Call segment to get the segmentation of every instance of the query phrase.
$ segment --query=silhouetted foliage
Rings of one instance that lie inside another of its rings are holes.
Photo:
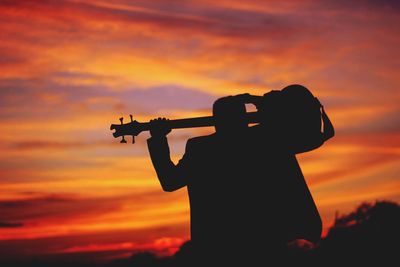
[[[396,252],[398,253],[400,233],[399,227],[400,223],[400,207],[397,203],[386,201],[377,201],[374,205],[367,203],[361,204],[355,211],[343,216],[337,217],[327,236],[322,241],[317,250],[320,258],[324,260],[328,260],[332,263],[339,264],[344,263],[362,265],[369,265],[373,263],[380,266],[386,266],[384,264],[394,263]]]

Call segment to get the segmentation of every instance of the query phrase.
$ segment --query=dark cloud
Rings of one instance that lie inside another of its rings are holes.
[[[370,119],[369,119],[362,123],[355,122],[346,126],[345,128],[340,131],[340,134],[360,134],[364,135],[373,134],[400,134],[400,109],[393,109],[388,111],[384,112],[379,116],[374,116]]]
[[[73,80],[76,79],[97,79],[105,77],[103,76],[97,75],[90,73],[80,72],[62,71],[58,71],[50,74],[48,77],[53,78],[64,78]]]
[[[67,152],[72,152],[70,158],[61,157],[61,158],[52,156],[55,148],[48,148],[44,151],[48,153],[45,157],[39,157],[35,158],[27,157],[11,157],[3,158],[0,162],[0,169],[2,173],[1,179],[1,183],[20,183],[36,181],[53,181],[65,176],[69,177],[72,175],[68,175],[67,170],[73,170],[77,169],[84,170],[92,170],[96,168],[108,168],[113,166],[113,164],[109,159],[104,159],[93,161],[91,158],[93,154],[87,153],[82,149],[72,149]],[[54,175],[44,175],[40,174],[43,170],[54,172]],[[109,143],[113,142],[111,133],[110,131]],[[116,139],[114,146],[120,145]],[[63,153],[65,149],[60,148],[60,152]]]
[[[0,222],[0,228],[15,228],[22,227],[23,225],[22,223],[18,223],[6,222]]]
[[[170,85],[165,85],[142,90],[133,90],[122,93],[121,99],[130,99],[132,107],[139,106],[139,110],[151,109],[147,112],[165,109],[184,110],[192,110],[211,109],[213,102],[219,97],[204,92],[180,86]]]
[[[351,10],[355,12],[359,11],[361,9],[368,9],[375,12],[379,11],[383,9],[396,11],[396,10],[400,9],[400,2],[396,0],[360,0],[356,1],[336,0],[330,0],[326,1],[321,1],[319,4],[318,1],[315,1],[317,4],[329,6],[338,8]]]
[[[165,85],[147,88],[139,87],[127,88],[118,92],[102,84],[86,85],[79,85],[58,83],[52,80],[50,75],[50,78],[30,79],[6,79],[0,80],[0,95],[1,113],[0,118],[7,119],[18,118],[23,119],[47,117],[46,118],[54,117],[58,118],[73,115],[76,113],[85,111],[100,112],[107,110],[116,109],[120,111],[142,113],[139,115],[156,114],[158,117],[158,111],[167,109],[182,110],[197,110],[210,109],[213,102],[218,96],[203,92],[193,88],[175,85]],[[82,73],[57,73],[56,75],[79,77],[91,76],[90,74]],[[16,105],[20,108],[15,109]]]
[[[52,194],[43,194],[31,199],[27,199],[11,201],[0,201],[0,208],[9,208],[28,207],[35,206],[35,205],[43,203],[64,203],[76,200],[76,197],[70,196],[72,195]]]
[[[5,67],[10,65],[17,64],[25,63],[26,62],[24,58],[22,56],[18,55],[13,52],[9,53],[0,47],[0,51],[3,51],[1,52],[0,53],[1,57],[0,58],[0,65],[1,67]]]
[[[27,222],[35,222],[43,220],[56,222],[61,221],[65,222],[79,218],[91,218],[118,211],[122,208],[125,203],[129,203],[132,210],[138,210],[151,209],[158,206],[165,201],[173,201],[172,197],[162,193],[161,189],[136,192],[132,188],[132,194],[128,195],[118,195],[110,197],[86,197],[82,195],[70,194],[45,194],[47,193],[29,194],[33,197],[17,200],[0,201],[0,221],[15,221],[24,223]],[[179,193],[173,197],[179,199]]]
[[[82,210],[77,204],[79,202],[76,197],[69,195],[46,194],[42,194],[41,196],[34,197],[34,198],[10,201],[0,201],[0,220],[25,221],[35,219],[42,219],[57,216],[62,216],[64,215],[69,217],[76,212],[74,211],[82,212]]]
[[[68,235],[41,238],[6,240],[0,240],[0,264],[7,260],[15,265],[6,265],[19,267],[25,265],[17,264],[19,258],[29,266],[29,262],[34,258],[40,258],[54,261],[50,266],[60,266],[64,261],[68,263],[67,266],[79,266],[78,264],[83,262],[97,262],[104,258],[107,262],[107,259],[118,257],[124,257],[133,253],[135,248],[112,250],[85,252],[60,253],[62,250],[79,247],[91,246],[96,245],[100,248],[104,245],[126,243],[141,244],[145,244],[149,242],[149,236],[155,239],[164,237],[167,233],[172,236],[181,236],[183,232],[189,233],[188,224],[177,224],[172,227],[151,227],[140,229],[124,229],[108,230],[100,232],[82,233],[76,234],[72,233]]]
[[[108,142],[110,140],[105,140],[94,142],[78,142],[58,141],[60,142],[55,141],[37,140],[26,140],[24,141],[17,142],[9,144],[9,147],[22,150],[46,149],[62,150],[71,149],[97,148],[99,147],[110,146],[115,145]]]
[[[114,4],[104,4],[93,2],[78,2],[64,1],[40,3],[33,1],[27,1],[23,4],[17,3],[14,5],[21,9],[28,9],[34,12],[44,12],[51,17],[51,12],[62,10],[68,12],[81,15],[89,19],[96,19],[106,21],[117,21],[135,24],[142,23],[151,25],[168,30],[180,30],[189,31],[195,34],[199,32],[214,35],[238,38],[258,38],[263,34],[272,34],[275,36],[282,36],[295,30],[301,30],[305,26],[302,21],[295,19],[293,15],[288,17],[284,15],[269,13],[262,11],[237,9],[226,6],[211,5],[192,2],[190,6],[183,3],[167,5],[159,3],[156,5],[146,2],[128,3],[124,5]],[[65,19],[74,23],[75,21],[73,17],[69,17],[64,14],[56,12]]]

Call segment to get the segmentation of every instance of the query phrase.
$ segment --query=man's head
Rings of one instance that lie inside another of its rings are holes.
[[[279,91],[270,91],[263,96],[259,111],[261,114],[261,125],[270,132],[279,135],[287,135],[298,136],[302,134],[306,135],[310,132],[320,132],[321,127],[320,108],[320,104],[306,87],[300,85],[294,84],[286,87]]]
[[[244,103],[239,98],[232,96],[229,96],[220,98],[214,102],[213,107],[213,115],[215,119],[215,126],[217,133],[225,135],[234,135],[243,131],[247,128],[248,124],[245,116],[246,112],[246,108]]]

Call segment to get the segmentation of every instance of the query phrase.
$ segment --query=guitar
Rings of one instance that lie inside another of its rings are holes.
[[[302,152],[313,150],[321,145],[321,138],[324,141],[334,136],[334,129],[329,119],[323,111],[322,118],[324,125],[324,136],[321,137],[321,104],[306,87],[299,85],[290,85],[279,91],[271,91],[265,95],[263,102],[267,105],[271,104],[275,109],[276,116],[280,116],[280,120],[286,120],[284,132],[289,133],[293,133],[292,139],[293,145],[302,147]],[[131,135],[133,139],[131,143],[134,143],[134,137],[140,134],[141,132],[150,130],[152,126],[152,122],[141,123],[133,119],[131,114],[129,123],[123,124],[123,118],[120,118],[121,125],[112,124],[110,129],[116,131],[112,134],[115,138],[122,137],[121,143],[127,143],[125,139],[125,135]],[[170,120],[164,122],[172,129],[214,126],[216,125],[213,116],[206,116],[200,117]],[[246,114],[247,123],[259,123],[259,114],[256,112],[250,112]],[[247,97],[259,99],[259,97],[250,95]],[[246,103],[254,103],[251,101]]]
[[[127,143],[124,136],[128,135],[132,136],[132,143],[136,143],[134,137],[138,135],[142,132],[150,130],[152,126],[152,122],[143,122],[143,123],[133,120],[133,116],[130,114],[130,122],[123,124],[123,116],[119,119],[122,124],[113,124],[110,126],[110,130],[116,130],[113,134],[114,138],[122,137],[121,143]],[[207,127],[215,125],[214,116],[205,116],[203,117],[199,117],[189,118],[170,120],[164,122],[172,129],[190,128],[201,127]],[[257,112],[250,112],[246,114],[247,123],[258,123],[259,121]]]

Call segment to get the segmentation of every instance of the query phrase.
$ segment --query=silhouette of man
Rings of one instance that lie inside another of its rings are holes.
[[[261,97],[246,95],[241,95],[245,103],[251,103],[256,105],[260,118],[260,124],[251,128],[251,139],[255,142],[253,153],[264,155],[255,159],[251,175],[256,176],[263,174],[268,177],[268,187],[276,189],[269,192],[269,197],[276,205],[271,209],[281,223],[265,222],[263,224],[274,229],[276,243],[285,243],[291,240],[300,239],[305,239],[314,243],[319,241],[322,229],[322,223],[317,209],[296,158],[295,154],[313,150],[317,148],[334,135],[333,126],[318,99],[314,98],[307,88],[300,85],[291,85],[279,91],[272,91]],[[321,117],[323,122],[323,132],[321,132]]]
[[[296,153],[308,151],[320,146],[333,131],[329,132],[324,120],[324,130],[321,134],[320,113],[316,120],[309,119],[315,112],[298,111],[308,105],[298,94],[296,97],[300,103],[291,103],[286,95],[293,96],[291,90],[273,91],[261,97],[246,95],[232,96],[219,99],[213,105],[216,133],[206,136],[196,137],[188,140],[184,157],[175,165],[171,160],[166,136],[171,130],[165,125],[165,119],[154,120],[148,145],[151,158],[162,187],[165,191],[172,192],[187,185],[189,196],[191,220],[191,237],[196,257],[196,264],[257,264],[267,263],[279,257],[284,251],[287,242],[296,239],[305,239],[316,243],[320,238],[322,226],[320,217],[295,156]],[[256,105],[261,116],[260,124],[249,128],[245,116],[245,103],[252,103]],[[301,119],[303,115],[304,128],[290,121]],[[313,105],[319,110],[321,105],[313,97]],[[297,104],[297,114],[294,108]]]
[[[166,136],[171,130],[165,125],[165,119],[152,120],[151,136],[148,140],[148,147],[153,164],[162,187],[166,192],[171,192],[186,186],[189,194],[191,223],[191,238],[196,258],[196,262],[206,264],[211,261],[213,264],[226,262],[231,259],[234,252],[243,246],[243,238],[248,218],[244,217],[244,211],[247,207],[242,204],[246,201],[246,191],[244,177],[246,177],[249,147],[246,143],[248,139],[246,136],[248,127],[245,117],[246,111],[244,103],[236,97],[229,96],[216,100],[213,106],[213,114],[215,121],[215,128],[216,132],[210,135],[192,138],[187,141],[185,152],[181,160],[175,165],[171,160]]]

